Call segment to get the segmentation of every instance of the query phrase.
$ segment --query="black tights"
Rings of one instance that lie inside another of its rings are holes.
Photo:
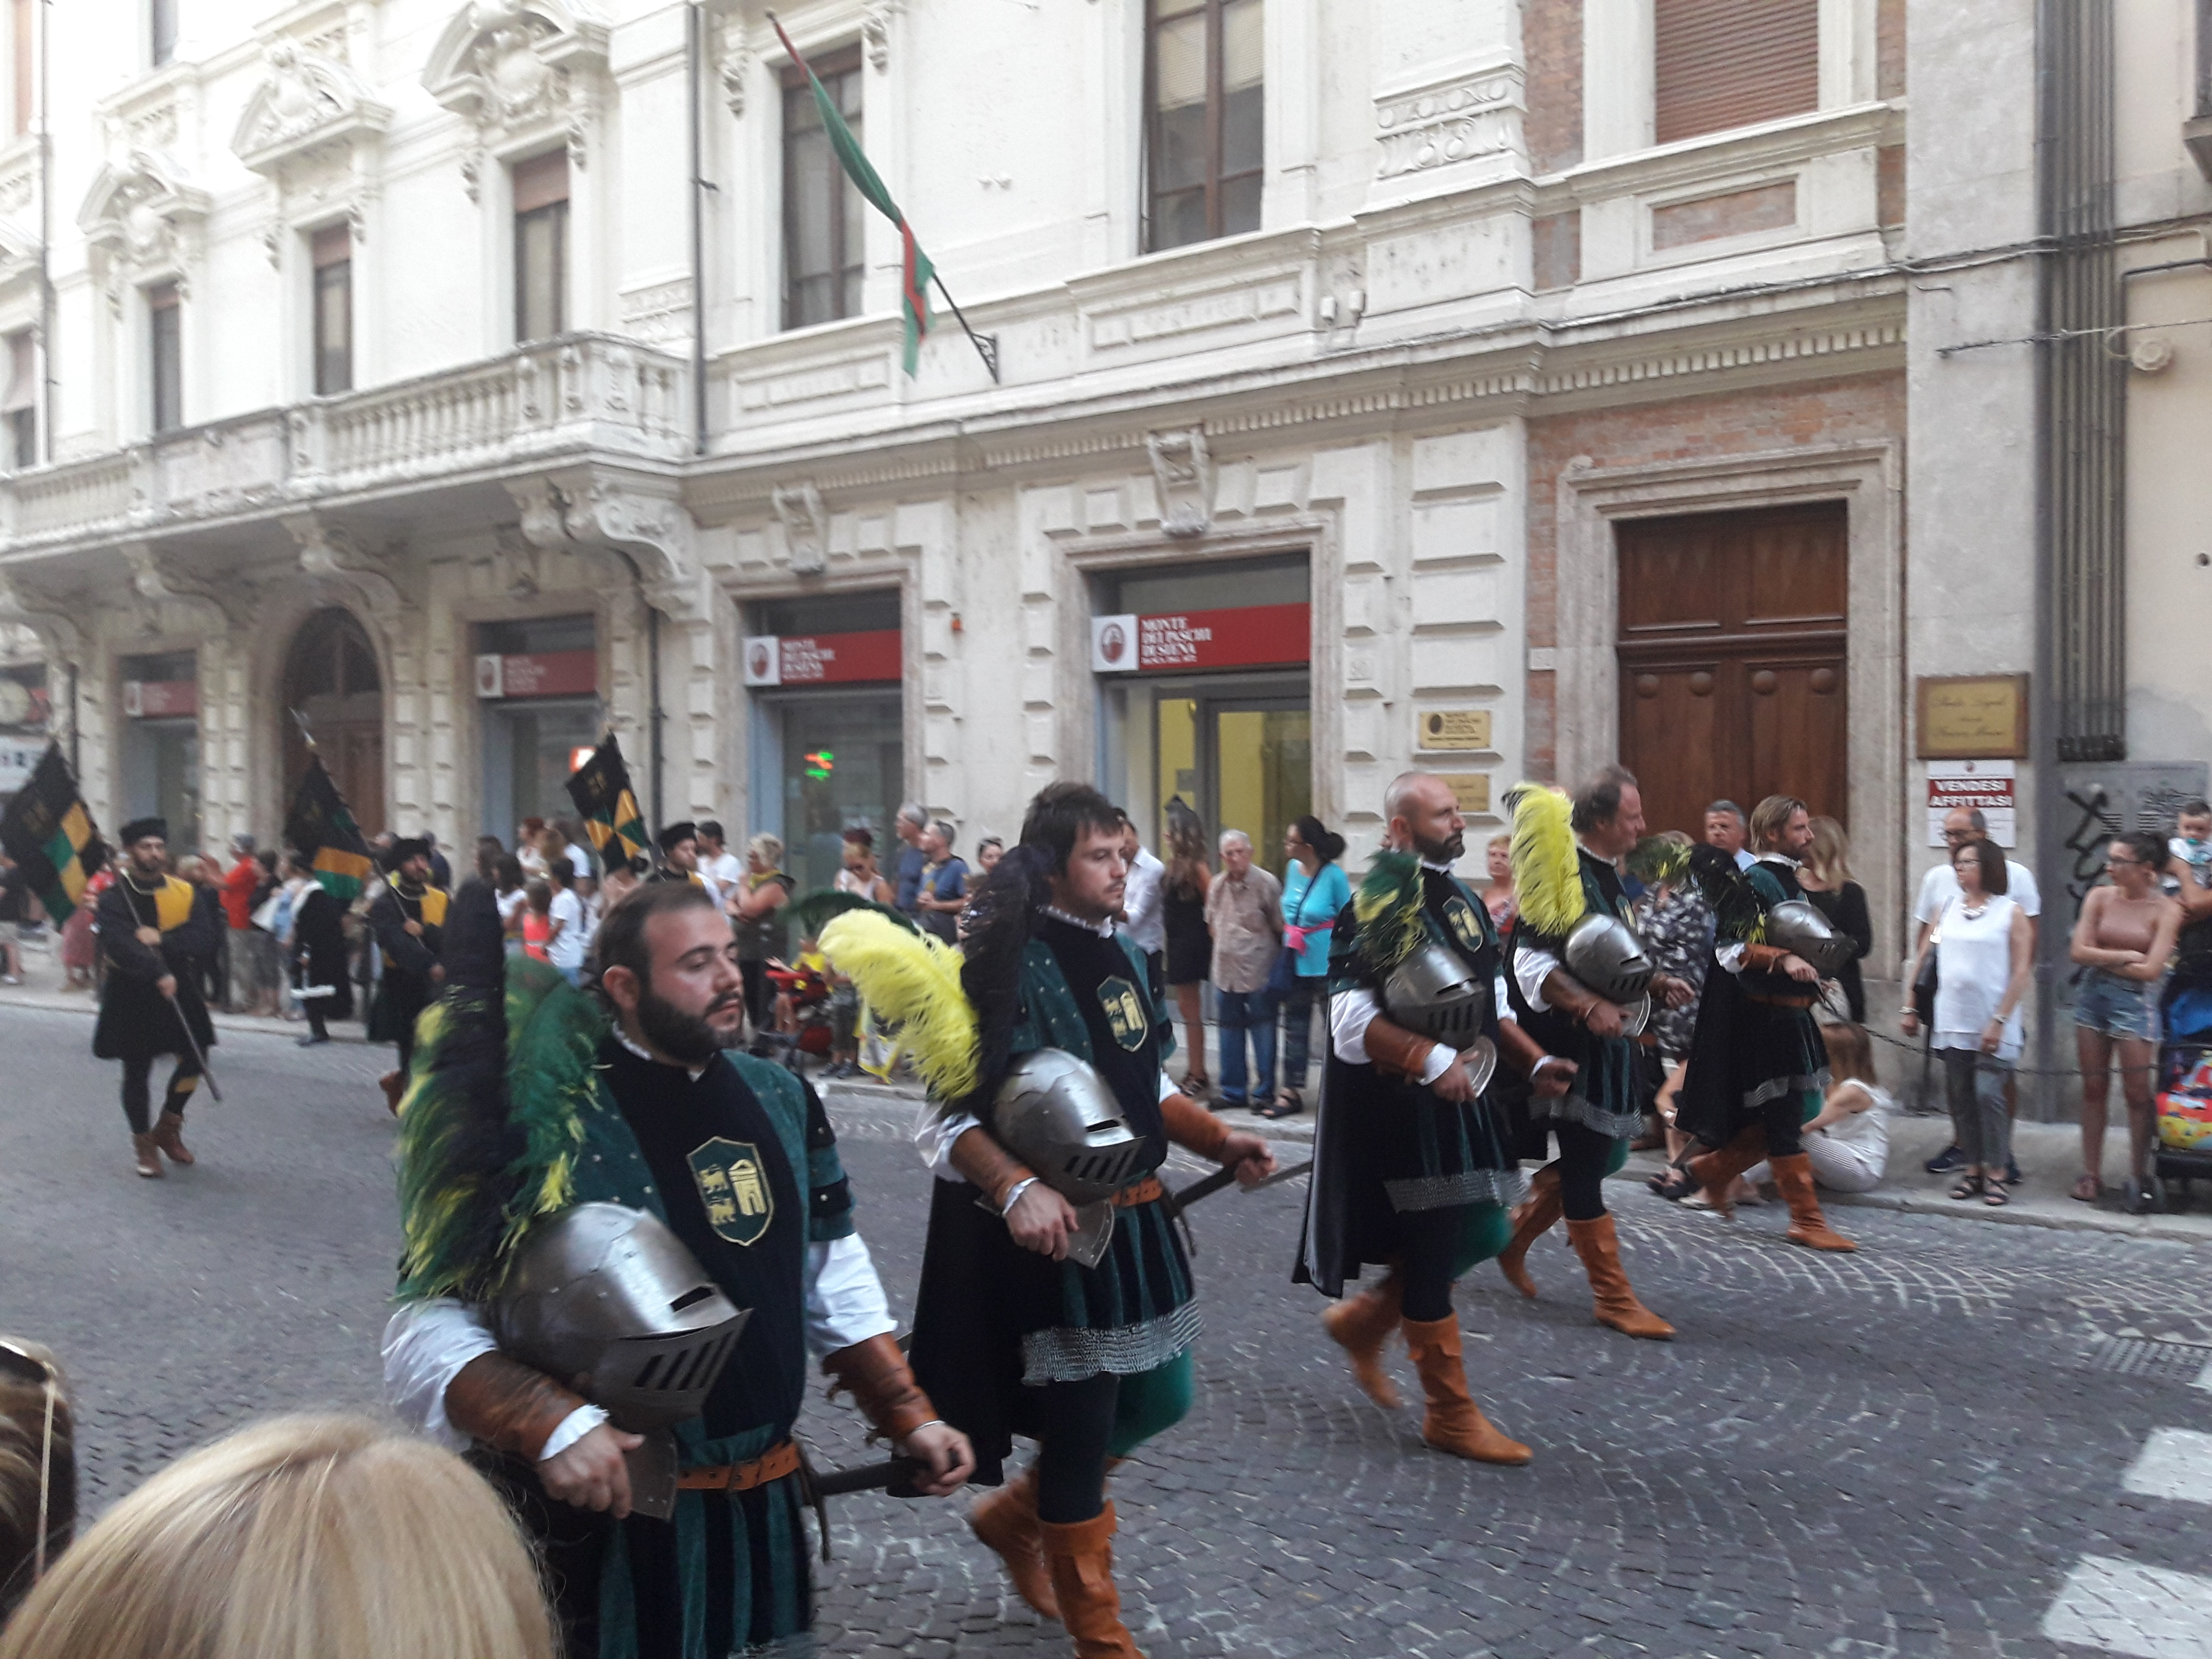
[[[1039,1389],[1040,1443],[1036,1462],[1038,1514],[1042,1522],[1070,1525],[1092,1519],[1102,1512],[1109,1443],[1115,1425],[1120,1377],[1109,1372],[1076,1381],[1048,1382]]]
[[[133,1133],[149,1133],[152,1127],[149,1113],[150,1075],[154,1060],[150,1057],[125,1060],[121,1091],[122,1105]],[[197,1059],[188,1054],[179,1058],[162,1103],[163,1112],[181,1115],[187,1099],[196,1088],[201,1074]]]
[[[1768,1158],[1796,1156],[1802,1152],[1802,1099],[1799,1094],[1793,1091],[1765,1103],[1759,1109],[1759,1123],[1764,1129]]]
[[[1465,1206],[1450,1206],[1397,1214],[1395,1218],[1402,1255],[1398,1266],[1403,1282],[1402,1316],[1408,1321],[1428,1322],[1449,1317],[1453,1311],[1451,1292],[1457,1269],[1460,1242],[1467,1217]]]
[[[1571,1221],[1592,1221],[1607,1213],[1601,1190],[1616,1148],[1616,1140],[1580,1123],[1561,1121],[1554,1124],[1560,1155],[1559,1161],[1561,1198],[1565,1217]]]

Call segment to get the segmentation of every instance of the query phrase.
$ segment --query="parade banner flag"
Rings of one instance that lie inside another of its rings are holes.
[[[585,763],[570,776],[566,786],[604,866],[610,867],[646,855],[648,838],[627,768],[614,734],[609,731]]]
[[[0,826],[0,843],[23,872],[29,889],[38,895],[51,921],[57,927],[66,922],[80,905],[88,882],[106,860],[108,853],[83,802],[77,784],[58,742],[50,744],[26,786],[14,798]]]
[[[319,884],[342,906],[350,904],[367,886],[374,870],[372,857],[356,822],[317,754],[310,754],[308,769],[296,793],[285,827],[285,838],[310,862]]]
[[[790,58],[806,75],[823,125],[845,173],[865,198],[896,226],[902,238],[902,255],[901,301],[904,327],[903,369],[910,379],[916,374],[920,338],[927,331],[930,323],[928,291],[935,267],[920,247],[910,228],[817,77],[771,12],[769,19]]]

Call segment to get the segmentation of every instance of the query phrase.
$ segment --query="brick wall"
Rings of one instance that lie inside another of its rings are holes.
[[[1525,0],[1522,15],[1527,111],[1523,131],[1534,171],[1540,175],[1572,167],[1583,160],[1583,0]]]
[[[1887,374],[1534,418],[1528,421],[1528,645],[1537,649],[1557,644],[1558,478],[1571,461],[1583,455],[1600,469],[1889,437],[1901,440],[1905,428],[1905,384],[1903,374]],[[1555,675],[1544,671],[1528,674],[1527,768],[1532,777],[1553,778],[1557,763]]]
[[[1906,0],[1878,0],[1876,21],[1876,96],[1884,99],[1902,96],[1906,89]]]

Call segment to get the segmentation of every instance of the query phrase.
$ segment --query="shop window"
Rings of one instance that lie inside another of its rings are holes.
[[[1146,54],[1147,250],[1167,249],[1254,230],[1260,228],[1264,166],[1263,15],[1261,0],[1150,0]]]
[[[813,596],[763,602],[751,607],[752,635],[793,636],[897,629],[901,625],[899,595],[896,590],[832,595]]]
[[[4,413],[9,465],[17,471],[34,466],[38,461],[37,380],[36,354],[31,331],[26,329],[6,337],[7,392],[0,413]]]
[[[353,389],[351,226],[343,223],[315,232],[312,237],[314,385],[317,396],[332,396]]]
[[[804,71],[793,64],[783,70],[784,327],[799,328],[858,315],[861,312],[865,259],[865,202],[837,159]],[[816,74],[857,142],[863,141],[862,78],[860,52],[854,49],[825,56],[816,66]]]
[[[514,228],[515,331],[517,343],[557,336],[567,329],[568,243],[569,185],[568,155],[564,149],[517,164],[513,170]]]
[[[161,283],[146,290],[152,428],[157,434],[175,429],[183,425],[181,313],[180,296],[176,283]]]
[[[1813,111],[1818,106],[1819,0],[1657,0],[1655,16],[1655,137],[1660,144]]]

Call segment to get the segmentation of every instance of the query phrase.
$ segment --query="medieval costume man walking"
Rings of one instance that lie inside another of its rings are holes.
[[[1334,927],[1330,952],[1330,1049],[1316,1133],[1316,1164],[1295,1279],[1338,1297],[1364,1264],[1388,1264],[1383,1279],[1324,1312],[1325,1329],[1349,1354],[1358,1385],[1380,1405],[1395,1407],[1399,1396],[1380,1361],[1389,1337],[1401,1328],[1426,1397],[1422,1438],[1436,1449],[1485,1462],[1523,1465],[1532,1451],[1492,1427],[1468,1394],[1453,1283],[1504,1243],[1507,1209],[1526,1186],[1499,1122],[1489,1085],[1498,1064],[1504,994],[1498,941],[1486,909],[1451,872],[1464,850],[1464,821],[1451,788],[1437,775],[1416,772],[1396,778],[1385,796],[1388,845]]]
[[[710,1659],[807,1629],[813,1615],[793,1429],[811,1352],[901,1453],[919,1462],[918,1491],[949,1494],[974,1468],[966,1438],[940,1421],[900,1353],[882,1287],[854,1224],[853,1199],[821,1102],[795,1074],[731,1049],[742,1033],[742,983],[726,924],[708,892],[686,882],[645,886],[611,909],[599,934],[602,986],[615,1018],[547,964],[503,958],[495,896],[472,880],[456,902],[447,993],[423,1024],[423,1048],[402,1110],[403,1305],[384,1335],[386,1392],[399,1414],[447,1444],[465,1444],[539,1539],[572,1656]],[[668,1520],[634,1512],[626,1454],[640,1443],[566,1384],[500,1352],[486,1306],[536,1220],[592,1202],[617,1205],[658,1218],[747,1320],[699,1415],[677,1425],[678,1488]]]
[[[840,917],[822,933],[822,946],[878,1016],[896,1019],[942,1104],[921,1136],[937,1177],[917,1304],[913,1352],[916,1375],[949,1419],[975,1440],[981,1480],[996,1485],[1017,1432],[1039,1441],[1036,1462],[975,1508],[970,1522],[1032,1607],[1065,1624],[1082,1659],[1136,1656],[1111,1571],[1116,1511],[1103,1494],[1108,1467],[1181,1419],[1192,1402],[1192,1346],[1200,1328],[1189,1264],[1156,1173],[1171,1141],[1259,1182],[1274,1167],[1264,1141],[1229,1127],[1172,1088],[1163,1070],[1173,1041],[1142,955],[1115,933],[1127,876],[1121,813],[1093,788],[1061,781],[1030,802],[1019,844],[1000,860],[975,901],[963,957],[878,915]],[[900,995],[936,975],[934,995]]]
[[[119,836],[127,860],[97,903],[98,937],[108,966],[92,1047],[96,1058],[123,1061],[121,1102],[131,1132],[137,1175],[147,1179],[163,1176],[161,1157],[186,1166],[197,1161],[181,1139],[185,1107],[202,1078],[202,1058],[216,1040],[199,987],[204,966],[212,960],[219,941],[205,907],[196,906],[197,889],[167,870],[166,821],[150,817],[124,825]],[[158,1120],[150,1120],[150,1073],[155,1059],[176,1055]]]
[[[373,1042],[392,1041],[397,1044],[398,1070],[382,1079],[388,1096],[395,1099],[406,1088],[416,1039],[416,1021],[434,996],[444,973],[440,964],[449,895],[432,880],[429,845],[421,838],[397,840],[386,858],[389,872],[374,894],[368,910],[368,924],[383,960],[382,975],[370,1016],[368,1039]]]
[[[1548,1058],[1538,1063],[1536,1076],[1560,1071],[1569,1079],[1563,1091],[1531,1092],[1525,1153],[1541,1157],[1549,1133],[1557,1136],[1560,1156],[1539,1171],[1498,1262],[1508,1279],[1528,1297],[1538,1293],[1523,1261],[1531,1243],[1565,1214],[1569,1237],[1591,1283],[1596,1322],[1633,1337],[1669,1340],[1674,1328],[1639,1303],[1621,1265],[1614,1222],[1604,1206],[1602,1182],[1625,1162],[1630,1139],[1641,1124],[1639,1070],[1629,1004],[1644,996],[1681,1006],[1693,995],[1687,984],[1652,970],[1629,924],[1632,910],[1615,862],[1637,845],[1644,829],[1639,787],[1631,774],[1616,767],[1602,772],[1571,799],[1537,785],[1522,786],[1513,799],[1512,871],[1520,910],[1510,951],[1509,993],[1516,1022]]]
[[[1711,1205],[1723,1216],[1733,1215],[1728,1193],[1736,1178],[1764,1158],[1790,1210],[1788,1240],[1820,1251],[1852,1252],[1856,1244],[1829,1226],[1815,1193],[1809,1158],[1802,1146],[1802,1126],[1819,1114],[1830,1079],[1826,1045],[1811,1011],[1818,994],[1820,969],[1791,945],[1818,951],[1829,943],[1824,921],[1803,899],[1795,871],[1813,841],[1808,807],[1802,800],[1775,795],[1760,802],[1750,818],[1754,863],[1737,878],[1729,872],[1698,866],[1709,886],[1718,886],[1714,970],[1708,973],[1677,1113],[1677,1127],[1711,1149],[1686,1166]]]
[[[317,882],[311,859],[296,854],[291,859],[291,873],[301,883],[294,902],[291,947],[309,1032],[297,1040],[301,1047],[329,1042],[328,1020],[352,1017],[352,989],[344,933],[343,914],[337,900]]]

